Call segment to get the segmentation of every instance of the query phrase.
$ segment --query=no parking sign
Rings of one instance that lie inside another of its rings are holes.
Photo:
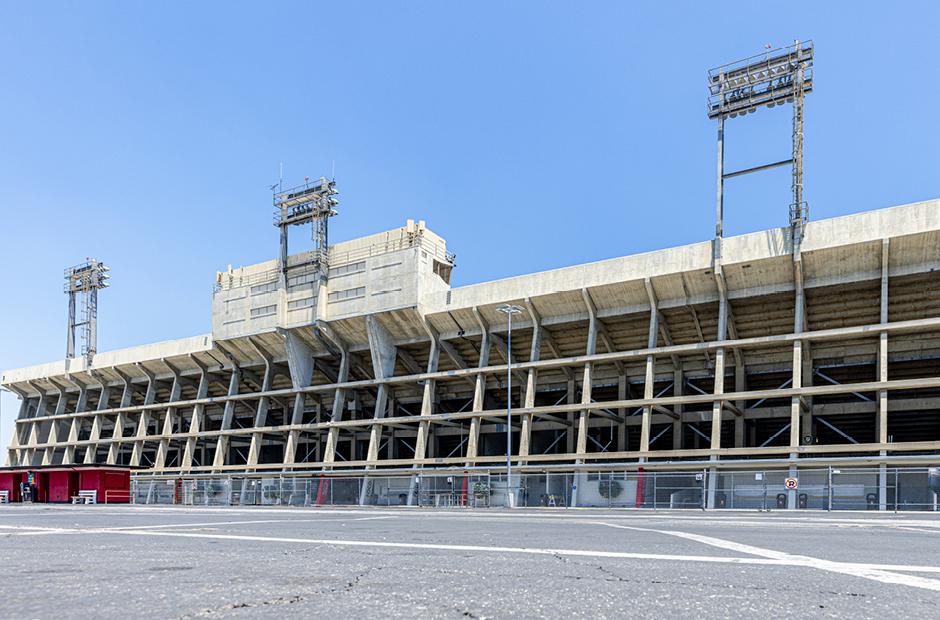
[[[798,479],[794,477],[790,477],[785,479],[784,485],[786,489],[791,490],[798,490]]]

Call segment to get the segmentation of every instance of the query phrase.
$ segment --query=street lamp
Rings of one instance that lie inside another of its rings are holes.
[[[507,360],[507,413],[506,436],[507,441],[506,456],[507,500],[507,507],[513,508],[514,503],[511,488],[511,443],[512,439],[511,424],[511,374],[512,368],[511,349],[512,319],[513,315],[522,313],[524,308],[518,305],[504,304],[496,308],[498,311],[508,316]]]

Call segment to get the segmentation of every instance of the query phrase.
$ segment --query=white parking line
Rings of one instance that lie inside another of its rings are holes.
[[[759,515],[742,512],[715,513],[663,512],[642,512],[626,510],[618,514],[611,514],[592,509],[569,509],[529,511],[522,509],[511,512],[500,511],[440,510],[405,508],[384,509],[380,508],[252,507],[194,507],[153,505],[145,506],[108,507],[106,511],[94,506],[45,506],[41,512],[22,512],[15,508],[9,511],[1,509],[0,516],[54,516],[74,511],[99,515],[132,515],[136,514],[197,515],[214,514],[256,516],[264,514],[303,516],[318,515],[370,515],[413,516],[424,519],[497,520],[536,520],[559,521],[593,518],[616,522],[681,522],[750,527],[763,527],[772,523],[774,527],[795,528],[845,527],[882,528],[918,527],[940,531],[940,519],[891,515],[880,515],[867,517],[829,516],[823,513],[813,514],[786,515],[781,512]]]
[[[339,518],[327,519],[323,518],[307,519],[274,519],[215,521],[162,524],[156,524],[133,526],[117,526],[85,528],[27,526],[0,525],[0,532],[7,530],[14,530],[11,535],[30,535],[76,533],[93,533],[114,532],[136,530],[149,530],[171,528],[194,528],[220,526],[265,524],[280,523],[338,523],[396,519],[396,516],[373,516],[371,517],[347,518]]]
[[[283,523],[335,523],[395,519],[395,516],[374,516],[372,517],[344,518],[323,519],[325,518],[303,519],[273,519],[226,521],[217,521],[197,523],[183,523],[131,526],[118,526],[103,528],[95,528],[111,531],[160,529],[167,528],[178,528],[236,525]]]
[[[802,566],[859,577],[885,583],[903,585],[936,591],[940,591],[940,580],[911,575],[899,574],[888,572],[882,567],[854,563],[830,561],[803,555],[793,554],[754,546],[718,538],[680,531],[633,527],[599,521],[593,521],[594,524],[613,528],[656,533],[690,540],[718,548],[785,562],[794,566]],[[906,570],[914,572],[928,572],[914,570],[914,567],[899,566],[894,570]],[[940,573],[940,567],[935,570]]]

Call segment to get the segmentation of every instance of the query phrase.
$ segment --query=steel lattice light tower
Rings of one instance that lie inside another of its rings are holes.
[[[109,287],[110,270],[105,264],[94,259],[87,259],[84,263],[68,268],[64,271],[65,279],[64,292],[69,296],[68,309],[67,358],[75,358],[75,333],[77,327],[82,327],[82,345],[81,354],[86,360],[86,364],[90,366],[97,349],[97,290]],[[81,320],[76,322],[76,306],[79,296],[81,300]]]
[[[808,216],[808,208],[803,196],[803,135],[804,97],[813,90],[813,58],[814,50],[812,41],[796,41],[793,45],[773,50],[713,69],[708,72],[708,118],[718,120],[718,159],[715,260],[720,260],[723,231],[723,184],[726,179],[790,164],[792,172],[791,186],[792,196],[789,220],[794,253],[798,253],[804,226]],[[789,159],[726,173],[724,169],[724,120],[752,113],[764,106],[771,108],[786,103],[793,103],[792,153]]]
[[[282,287],[286,287],[286,277],[288,262],[288,227],[301,224],[312,222],[312,237],[314,248],[311,253],[311,261],[319,272],[321,277],[325,276],[328,264],[328,219],[337,214],[334,208],[339,202],[334,196],[338,194],[335,188],[335,181],[321,177],[318,183],[313,185],[308,183],[288,190],[280,190],[274,193],[273,203],[275,207],[274,223],[280,230],[280,274]]]

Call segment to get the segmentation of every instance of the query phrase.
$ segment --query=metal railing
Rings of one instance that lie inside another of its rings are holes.
[[[505,474],[418,474],[402,476],[231,476],[184,478],[136,476],[132,481],[131,501],[138,504],[179,504],[195,506],[403,506],[484,508],[510,506],[559,508],[584,507],[652,509],[733,509],[762,510],[789,509],[915,511],[938,511],[937,491],[931,488],[927,468],[828,468],[824,469],[802,469],[791,475],[787,470],[743,471],[700,470],[657,472],[640,471],[514,474],[508,485]]]

